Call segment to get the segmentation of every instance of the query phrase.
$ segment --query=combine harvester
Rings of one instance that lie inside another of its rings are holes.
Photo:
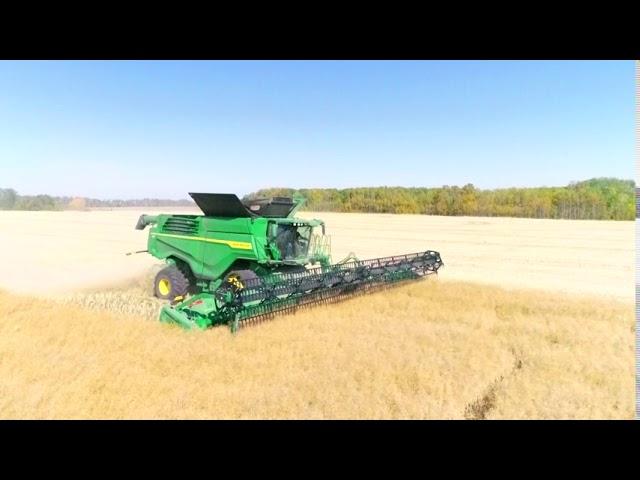
[[[140,231],[150,224],[147,252],[168,264],[157,274],[154,284],[155,296],[172,302],[162,308],[159,320],[177,324],[188,329],[195,327],[203,329],[222,324],[230,325],[233,332],[242,324],[314,304],[331,302],[407,280],[419,279],[437,271],[443,264],[438,252],[432,251],[360,261],[352,254],[337,264],[331,264],[330,237],[325,235],[324,221],[300,219],[293,217],[303,203],[282,197],[251,200],[244,203],[234,194],[189,193],[205,215],[141,215],[136,226]],[[321,234],[313,233],[319,226]]]

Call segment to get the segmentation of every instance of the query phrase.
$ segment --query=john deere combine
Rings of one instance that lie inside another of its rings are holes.
[[[331,302],[359,293],[366,292],[402,281],[421,278],[437,271],[443,265],[439,253],[432,251],[360,261],[353,255],[336,264],[331,264],[330,237],[326,236],[324,222],[320,220],[303,220],[293,216],[303,203],[280,197],[242,202],[233,194],[189,193],[205,215],[141,215],[136,226],[139,231],[150,225],[147,251],[156,258],[165,260],[167,266],[157,274],[154,284],[155,296],[172,301],[161,309],[160,321],[176,323],[186,328],[205,328],[221,324],[229,324],[234,332],[240,324],[312,304]]]

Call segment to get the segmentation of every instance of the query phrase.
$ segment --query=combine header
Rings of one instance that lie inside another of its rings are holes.
[[[160,320],[175,323],[187,329],[195,327],[202,329],[227,323],[234,332],[240,324],[253,321],[308,305],[331,302],[407,280],[418,279],[437,272],[443,263],[438,252],[432,251],[360,261],[353,255],[336,264],[331,264],[330,237],[326,236],[324,221],[298,219],[293,216],[302,204],[289,198],[279,197],[242,202],[233,194],[189,193],[205,215],[141,215],[136,226],[140,231],[150,224],[147,251],[155,257],[166,261],[167,266],[156,275],[153,291],[157,297],[172,301],[161,309]]]

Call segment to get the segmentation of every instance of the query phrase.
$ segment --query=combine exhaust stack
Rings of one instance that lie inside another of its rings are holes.
[[[151,224],[147,252],[169,264],[156,277],[154,288],[156,296],[173,302],[161,309],[160,320],[187,328],[204,328],[226,324],[235,332],[242,324],[253,323],[274,315],[313,305],[332,302],[406,281],[419,279],[438,272],[443,263],[438,252],[432,251],[360,261],[352,254],[341,262],[331,265],[330,244],[323,221],[294,218],[302,203],[287,198],[259,199],[242,202],[233,194],[190,194],[205,215],[142,215],[135,228],[142,230]],[[321,234],[312,233],[317,226],[321,228]]]

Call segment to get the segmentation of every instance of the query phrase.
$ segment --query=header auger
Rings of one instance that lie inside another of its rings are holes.
[[[155,257],[164,260],[168,265],[156,275],[153,291],[157,297],[172,301],[161,309],[160,321],[175,323],[187,329],[227,324],[235,331],[240,324],[253,322],[276,314],[315,304],[332,302],[408,280],[419,279],[436,272],[443,264],[438,252],[432,251],[359,261],[353,254],[337,264],[331,264],[330,237],[326,236],[324,221],[299,219],[293,216],[303,203],[282,197],[250,200],[243,203],[235,194],[189,193],[205,215],[141,215],[135,228],[141,230],[150,225],[147,251]]]

